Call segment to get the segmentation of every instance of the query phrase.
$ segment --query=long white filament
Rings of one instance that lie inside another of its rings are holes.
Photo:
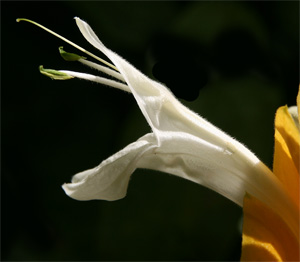
[[[80,62],[85,65],[97,70],[113,77],[120,80],[125,83],[125,81],[122,75],[114,70],[108,68],[87,60],[85,59],[79,59],[78,62]]]
[[[98,83],[116,88],[127,92],[131,93],[131,92],[128,86],[122,83],[112,80],[102,77],[95,76],[90,74],[76,72],[72,71],[64,70],[59,70],[59,72],[62,72],[74,77],[81,79],[92,81]]]

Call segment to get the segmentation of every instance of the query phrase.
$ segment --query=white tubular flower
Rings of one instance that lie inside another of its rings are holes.
[[[124,90],[131,92],[149,125],[152,131],[126,147],[114,155],[105,160],[97,167],[84,171],[73,176],[71,183],[67,183],[62,186],[67,195],[78,200],[90,200],[94,199],[115,200],[123,198],[126,194],[131,174],[138,168],[157,170],[184,178],[209,188],[219,193],[241,206],[246,192],[254,196],[275,210],[285,214],[283,218],[295,233],[298,222],[294,220],[297,210],[287,198],[285,191],[273,173],[251,152],[243,145],[204,119],[181,104],[165,86],[147,77],[118,55],[104,46],[87,23],[78,18],[74,18],[81,32],[88,42],[98,49],[109,58],[125,83],[121,83]],[[70,76],[82,78],[79,72],[60,71]],[[84,78],[95,82],[99,77],[85,74]],[[107,84],[116,87],[114,84]]]

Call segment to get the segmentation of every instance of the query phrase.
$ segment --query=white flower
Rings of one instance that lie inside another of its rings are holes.
[[[284,218],[295,230],[297,222],[293,218],[295,214],[295,207],[291,206],[283,189],[277,178],[273,174],[258,158],[243,145],[220,130],[204,119],[181,104],[165,86],[147,77],[118,55],[104,46],[87,23],[79,19],[75,18],[81,32],[88,42],[98,49],[110,59],[113,64],[105,63],[111,67],[116,68],[118,72],[105,68],[81,58],[77,60],[99,70],[116,77],[124,83],[92,75],[68,71],[58,71],[69,77],[76,77],[98,82],[131,92],[140,108],[152,131],[105,160],[97,167],[84,171],[73,176],[71,183],[67,183],[62,186],[67,195],[78,200],[89,200],[94,199],[115,200],[125,197],[131,174],[138,168],[158,170],[184,178],[209,188],[219,193],[241,206],[246,192],[254,196],[275,210],[279,210],[285,214]],[[87,51],[63,38],[64,40],[90,55]]]

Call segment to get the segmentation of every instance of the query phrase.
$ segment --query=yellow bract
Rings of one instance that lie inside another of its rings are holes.
[[[300,124],[300,91],[298,93],[297,99],[298,113],[298,120]],[[300,90],[300,86],[299,85],[299,90]]]
[[[282,220],[277,214],[259,200],[247,194],[244,199],[244,216],[243,237],[242,261],[299,261],[299,244],[287,225]]]
[[[299,138],[300,134],[293,120],[288,111],[287,105],[283,107],[280,107],[277,111],[275,122],[275,148],[273,170],[274,173],[282,183],[286,190],[289,194],[295,204],[299,207],[299,153],[300,143]]]
[[[242,254],[241,261],[299,261],[300,257],[299,242],[292,233],[288,225],[284,223],[278,214],[263,203],[247,193],[244,199],[244,218],[243,233]],[[276,113],[275,124],[275,147],[273,169],[273,173],[281,182],[292,202],[299,208],[299,162],[300,140],[300,135],[294,121],[288,111],[287,105],[278,109]],[[300,116],[299,112],[300,106],[300,91],[297,97],[298,111],[298,116]],[[300,221],[298,216],[297,221]]]

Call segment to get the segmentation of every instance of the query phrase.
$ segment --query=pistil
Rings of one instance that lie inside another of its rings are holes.
[[[93,54],[76,44],[62,36],[49,29],[42,25],[38,23],[28,19],[24,18],[19,18],[15,20],[18,22],[23,21],[25,21],[31,23],[41,28],[55,36],[61,39],[81,51],[97,60],[106,65],[117,71],[119,70],[112,64],[100,58]]]

